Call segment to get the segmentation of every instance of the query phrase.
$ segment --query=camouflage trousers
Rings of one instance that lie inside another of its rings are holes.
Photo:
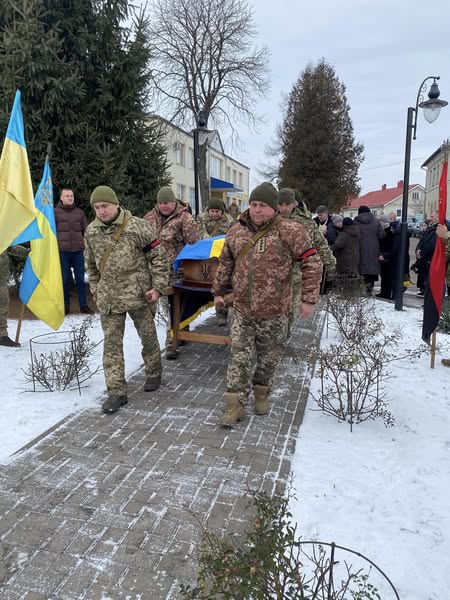
[[[257,384],[271,387],[276,367],[282,355],[284,346],[287,339],[288,321],[288,315],[282,315],[271,317],[246,317],[238,311],[234,311],[234,317],[231,329],[231,357],[227,372],[227,391],[238,393],[244,401],[248,395],[250,387],[250,378],[253,385]],[[251,373],[255,351],[256,351],[256,367],[251,379]]]
[[[0,337],[7,336],[8,334],[7,327],[7,323],[9,304],[9,290],[6,281],[4,282],[0,282]]]
[[[117,314],[101,314],[101,322],[104,338],[103,364],[107,389],[110,394],[126,395],[127,391],[127,386],[125,378],[125,366],[123,345],[126,317],[127,312]],[[154,306],[150,304],[128,312],[142,342],[142,356],[144,363],[146,377],[160,375],[162,370],[160,349],[154,322]]]
[[[294,263],[292,274],[292,307],[289,316],[288,333],[288,337],[290,337],[293,328],[299,316],[301,300],[302,278],[302,273],[298,263]]]

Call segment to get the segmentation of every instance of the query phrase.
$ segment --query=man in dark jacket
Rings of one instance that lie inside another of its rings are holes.
[[[380,253],[380,241],[384,239],[385,235],[383,228],[379,222],[367,206],[361,205],[358,209],[358,214],[353,221],[359,226],[360,232],[360,263],[359,272],[364,278],[366,285],[366,291],[368,295],[372,295],[374,284],[377,280],[380,273],[380,263],[379,259]]]
[[[337,238],[338,232],[334,226],[332,220],[333,215],[329,213],[328,209],[325,205],[320,205],[316,210],[317,216],[313,219],[326,239],[329,245],[334,244]]]
[[[87,220],[83,210],[75,206],[74,194],[72,189],[64,188],[61,193],[60,200],[55,208],[55,218],[64,292],[65,314],[70,313],[70,290],[72,279],[72,267],[74,272],[80,311],[87,314],[92,314],[93,312],[87,303],[84,264],[84,234],[87,224]]]
[[[437,211],[430,214],[430,223],[422,238],[422,235],[416,249],[416,259],[421,263],[422,273],[423,288],[420,289],[420,295],[424,296],[424,290],[428,281],[430,264],[433,256],[436,243],[437,234],[436,233],[437,227],[439,223],[439,215]]]

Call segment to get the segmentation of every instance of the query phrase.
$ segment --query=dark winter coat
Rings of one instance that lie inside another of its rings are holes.
[[[332,216],[334,215],[329,214],[327,221],[322,224],[317,216],[313,219],[315,223],[319,226],[326,225],[326,231],[324,235],[327,241],[329,246],[330,246],[336,242],[338,231],[335,227],[332,222]]]
[[[357,275],[359,273],[360,247],[360,231],[358,226],[354,224],[352,225],[344,226],[337,236],[337,241],[330,247],[336,258],[336,269],[338,274],[353,274]]]
[[[422,238],[422,235],[415,251],[420,250],[422,259],[429,264],[431,262],[436,244],[436,236],[437,224],[433,225],[429,225]]]
[[[83,210],[74,205],[70,206],[65,206],[59,201],[54,210],[57,233],[58,247],[60,252],[77,252],[84,249],[84,235],[87,225],[87,220]]]
[[[384,239],[385,233],[380,223],[372,213],[366,212],[358,215],[354,218],[354,222],[358,225],[360,232],[360,262],[359,271],[361,275],[369,275],[374,276],[380,274],[380,263],[379,259],[380,251],[380,241]]]

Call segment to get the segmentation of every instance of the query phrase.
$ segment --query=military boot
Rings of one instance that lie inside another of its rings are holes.
[[[108,399],[103,402],[102,407],[103,412],[107,413],[111,413],[115,412],[119,410],[121,406],[127,404],[128,400],[126,395],[111,394]]]
[[[270,387],[256,384],[253,387],[255,399],[255,407],[254,411],[256,415],[266,415],[269,410],[269,388]]]
[[[0,337],[0,345],[10,347],[20,347],[20,343],[16,342],[11,339],[10,339],[8,335],[6,335]]]
[[[155,391],[160,387],[161,381],[161,374],[154,376],[148,376],[146,379],[144,387],[144,391],[147,392]]]
[[[237,423],[245,418],[245,409],[237,393],[229,392],[224,393],[225,408],[222,416],[219,420],[219,424],[226,427],[231,427]]]

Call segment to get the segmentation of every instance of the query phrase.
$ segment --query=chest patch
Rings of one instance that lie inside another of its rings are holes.
[[[256,245],[256,252],[261,253],[263,253],[265,250],[265,241],[264,237],[259,239]]]

